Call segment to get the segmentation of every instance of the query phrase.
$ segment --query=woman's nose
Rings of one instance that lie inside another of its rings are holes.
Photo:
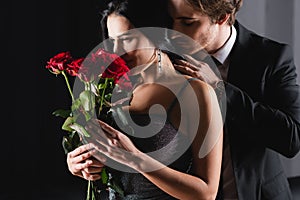
[[[115,40],[113,46],[113,52],[119,55],[121,55],[125,53],[124,50],[123,46],[120,40]]]

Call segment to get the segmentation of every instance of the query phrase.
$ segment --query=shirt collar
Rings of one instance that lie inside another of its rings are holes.
[[[237,32],[234,26],[231,26],[231,33],[230,37],[227,41],[223,46],[221,49],[220,49],[215,53],[211,55],[216,58],[221,64],[224,64],[230,53],[233,47],[236,40],[237,34]]]

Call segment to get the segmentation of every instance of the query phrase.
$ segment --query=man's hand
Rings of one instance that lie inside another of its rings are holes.
[[[194,58],[190,56],[185,55],[185,57],[187,60],[188,61],[182,60],[175,60],[174,66],[175,68],[176,69],[182,73],[199,79],[207,83],[213,87],[214,88],[215,88],[217,84],[217,83],[222,79],[218,77],[212,69],[211,67],[216,67],[214,66],[210,66],[206,63],[202,61],[199,61]]]

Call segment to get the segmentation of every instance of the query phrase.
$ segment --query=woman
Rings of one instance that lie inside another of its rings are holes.
[[[69,153],[67,157],[68,167],[72,174],[90,180],[100,180],[100,173],[104,165],[115,167],[116,171],[112,175],[118,178],[125,195],[124,199],[215,199],[217,194],[221,167],[222,147],[222,122],[218,104],[213,89],[202,81],[178,74],[175,70],[168,55],[160,50],[156,38],[146,30],[137,28],[144,27],[166,27],[163,11],[155,12],[153,6],[162,8],[162,0],[152,1],[129,0],[127,1],[112,1],[104,12],[103,22],[104,34],[108,36],[113,45],[114,52],[121,55],[131,69],[130,75],[138,75],[140,80],[134,90],[131,103],[122,109],[129,112],[132,119],[131,124],[135,131],[134,137],[116,130],[103,122],[99,121],[102,130],[95,125],[88,126],[89,130],[97,139],[91,144],[84,145]],[[108,160],[113,161],[113,166]],[[141,11],[143,7],[148,9]],[[204,153],[202,149],[209,151]],[[122,199],[120,196],[115,199]],[[92,146],[93,151],[89,151]]]

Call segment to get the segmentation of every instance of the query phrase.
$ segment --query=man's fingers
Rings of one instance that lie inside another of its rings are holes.
[[[176,59],[174,65],[177,65],[175,64],[179,65],[190,68],[190,69],[195,71],[199,69],[198,68],[195,64],[192,63],[194,62],[189,62],[184,60]]]
[[[173,64],[174,68],[180,72],[184,74],[192,76],[192,75],[194,71],[192,70],[188,67],[176,64]]]

